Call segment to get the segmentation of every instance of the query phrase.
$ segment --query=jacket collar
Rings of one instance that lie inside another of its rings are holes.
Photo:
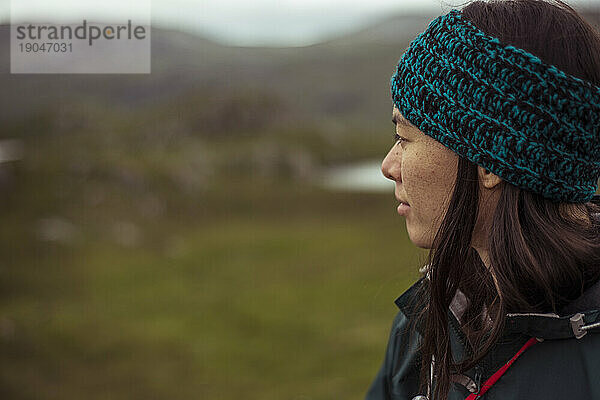
[[[560,315],[549,313],[540,314],[528,313],[507,314],[506,331],[522,333],[527,335],[545,339],[562,339],[575,337],[579,339],[589,333],[596,332],[600,332],[600,326],[595,326],[600,323],[600,279],[578,298],[569,304],[560,311]]]
[[[592,286],[587,290],[578,298],[566,306],[561,310],[561,315],[566,315],[573,314],[580,311],[587,311],[595,309],[600,309],[600,279]]]

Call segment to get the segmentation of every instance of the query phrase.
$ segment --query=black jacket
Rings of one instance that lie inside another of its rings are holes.
[[[448,396],[449,400],[463,400],[472,393],[478,391],[482,383],[514,356],[529,338],[535,337],[543,340],[524,352],[490,390],[479,398],[483,400],[542,400],[581,400],[600,399],[600,281],[591,287],[578,299],[566,307],[559,316],[555,314],[508,314],[502,337],[483,360],[476,367],[454,380]],[[393,323],[383,364],[368,391],[365,400],[410,400],[420,394],[418,382],[420,363],[417,347],[422,337],[418,333],[412,334],[409,328],[410,319],[414,312],[410,309],[414,295],[423,282],[422,278],[398,298],[395,302],[399,309]],[[460,359],[465,352],[464,337],[455,312],[449,312],[451,347],[454,356]],[[600,195],[595,195],[593,201],[600,201]]]

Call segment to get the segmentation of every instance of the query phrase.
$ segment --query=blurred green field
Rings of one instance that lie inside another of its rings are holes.
[[[273,179],[247,169],[243,174],[227,172],[195,191],[177,190],[185,186],[165,172],[182,161],[177,156],[182,150],[161,157],[144,148],[143,153],[113,153],[90,143],[90,137],[65,135],[60,139],[28,138],[24,160],[9,166],[11,181],[1,198],[0,247],[4,256],[0,265],[0,398],[5,399],[262,399],[361,399],[381,363],[391,323],[396,311],[393,301],[416,277],[421,253],[407,240],[403,219],[396,214],[393,195],[328,192],[296,179]],[[220,143],[213,151],[230,146]]]

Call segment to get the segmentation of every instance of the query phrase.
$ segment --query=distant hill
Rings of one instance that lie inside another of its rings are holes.
[[[297,48],[249,48],[224,46],[191,34],[152,27],[152,75],[0,75],[3,90],[0,96],[0,118],[26,114],[49,102],[60,101],[72,96],[110,99],[111,103],[132,106],[165,101],[192,89],[227,92],[247,88],[268,92],[282,99],[297,114],[335,118],[340,115],[357,113],[362,118],[382,106],[388,115],[388,82],[394,65],[406,44],[419,28],[424,28],[429,17],[420,16],[417,23],[414,17],[401,17],[390,19],[375,27],[317,45]],[[0,68],[3,73],[9,73],[9,26],[1,26],[0,31]]]
[[[389,80],[395,64],[409,42],[435,16],[414,14],[391,17],[367,28],[346,36],[334,38],[318,45],[296,48],[249,48],[224,46],[193,34],[152,27],[152,75],[9,75],[9,30],[7,25],[0,26],[0,80],[2,90],[0,97],[0,120],[9,120],[26,116],[49,105],[59,107],[72,101],[83,102],[92,101],[116,107],[156,106],[186,96],[192,98],[216,96],[246,91],[275,99],[283,104],[278,110],[294,116],[298,120],[306,119],[329,121],[342,120],[368,128],[374,121],[387,120],[390,112]],[[600,10],[585,11],[586,18],[597,26],[600,26]]]

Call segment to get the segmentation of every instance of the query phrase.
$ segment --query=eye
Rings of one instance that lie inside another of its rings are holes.
[[[406,139],[402,137],[396,133],[394,135],[394,143],[397,144],[399,143],[397,142],[404,142]]]

